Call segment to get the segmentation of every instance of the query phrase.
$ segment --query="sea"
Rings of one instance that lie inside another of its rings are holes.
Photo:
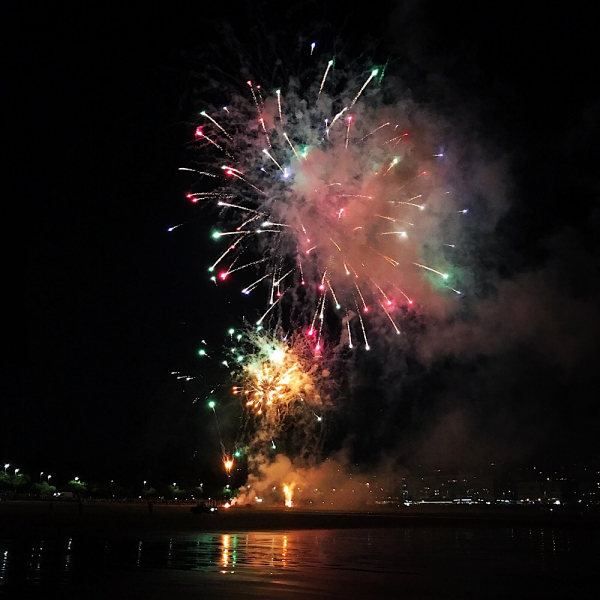
[[[599,597],[600,535],[598,528],[541,526],[458,523],[451,525],[381,529],[336,529],[215,533],[207,532],[190,535],[172,535],[161,533],[142,539],[110,539],[102,536],[37,539],[0,539],[0,597],[54,597],[119,599],[182,598],[248,598],[275,599],[286,598],[391,599],[586,598]]]

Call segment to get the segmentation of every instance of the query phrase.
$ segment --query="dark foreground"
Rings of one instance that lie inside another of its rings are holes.
[[[208,531],[222,532],[241,531],[360,528],[384,528],[469,525],[486,527],[544,525],[593,528],[600,527],[598,510],[582,511],[559,507],[553,509],[515,506],[447,506],[415,505],[398,510],[386,509],[361,512],[344,512],[289,509],[220,508],[217,515],[194,515],[190,513],[190,505],[155,505],[151,516],[145,504],[109,503],[85,503],[80,515],[77,502],[73,501],[53,502],[51,509],[49,502],[0,502],[0,538],[40,536],[44,537],[82,535],[109,535],[113,537],[140,537],[167,534],[191,534]]]
[[[338,513],[240,509],[223,511],[217,516],[191,514],[187,506],[156,506],[151,516],[144,505],[108,504],[86,504],[80,516],[77,503],[55,503],[51,511],[44,503],[5,503],[0,503],[0,596],[75,595],[86,598],[283,598],[480,598],[589,598],[600,559],[600,531],[596,517],[576,512],[497,510],[492,507],[460,507],[456,510],[413,507],[399,513]]]

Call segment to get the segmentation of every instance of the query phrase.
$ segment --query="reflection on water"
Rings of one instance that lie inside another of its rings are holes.
[[[546,585],[550,593],[561,589],[555,585],[561,580],[584,583],[589,580],[600,555],[600,532],[594,531],[541,528],[505,528],[465,527],[415,528],[386,530],[322,530],[278,532],[206,533],[191,536],[146,540],[110,540],[95,538],[32,540],[0,540],[0,591],[14,585],[94,583],[116,574],[159,573],[165,576],[176,571],[198,573],[197,577],[223,577],[230,581],[252,577],[277,582],[286,581],[286,577],[306,580],[302,585],[333,585],[337,580],[352,581],[352,577],[371,577],[383,589],[418,590],[411,597],[427,597],[438,590],[474,586],[486,597],[492,597],[491,590],[501,589],[504,579],[518,585],[537,580],[538,592]]]

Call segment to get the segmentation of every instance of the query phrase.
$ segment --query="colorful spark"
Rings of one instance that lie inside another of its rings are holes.
[[[190,199],[216,200],[226,221],[211,236],[218,242],[226,237],[228,245],[209,269],[222,265],[219,277],[211,276],[215,284],[227,282],[243,268],[253,266],[265,271],[252,283],[244,282],[242,293],[249,294],[265,281],[268,285],[267,305],[257,325],[298,299],[297,294],[285,292],[304,286],[311,291],[302,297],[304,315],[318,315],[321,325],[317,328],[313,317],[311,330],[316,330],[314,349],[321,350],[323,342],[322,328],[327,310],[345,312],[347,326],[357,329],[368,348],[367,328],[360,314],[381,313],[396,334],[402,327],[393,313],[416,302],[423,305],[446,288],[445,302],[457,297],[455,277],[448,281],[449,264],[443,251],[445,247],[441,225],[452,214],[464,215],[445,188],[445,164],[437,150],[440,142],[430,132],[436,128],[402,101],[387,105],[382,99],[384,82],[378,68],[371,68],[365,80],[347,73],[348,87],[332,96],[327,88],[337,89],[337,64],[331,59],[323,63],[323,75],[302,91],[290,82],[278,81],[272,96],[265,95],[254,81],[240,82],[241,93],[231,92],[231,100],[218,122],[208,114],[217,110],[203,110],[194,137],[211,142],[201,147],[206,162],[214,161],[214,167],[195,172],[222,179],[217,189],[188,193]],[[236,264],[243,253],[260,252],[264,258],[251,257]],[[274,376],[269,368],[261,376],[266,383]],[[424,271],[439,276],[439,284],[424,275]],[[222,166],[225,156],[234,158],[227,166]],[[363,308],[354,314],[357,301]],[[264,403],[255,395],[257,406]]]

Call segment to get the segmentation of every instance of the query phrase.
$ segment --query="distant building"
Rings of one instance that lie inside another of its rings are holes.
[[[439,470],[435,472],[407,477],[407,499],[415,502],[434,501],[494,502],[494,490],[493,479],[491,475],[483,472],[469,473],[444,473]]]
[[[563,499],[562,485],[561,482],[552,480],[548,477],[546,480],[538,481],[516,481],[517,501],[520,503],[535,503],[552,504],[561,503]]]

